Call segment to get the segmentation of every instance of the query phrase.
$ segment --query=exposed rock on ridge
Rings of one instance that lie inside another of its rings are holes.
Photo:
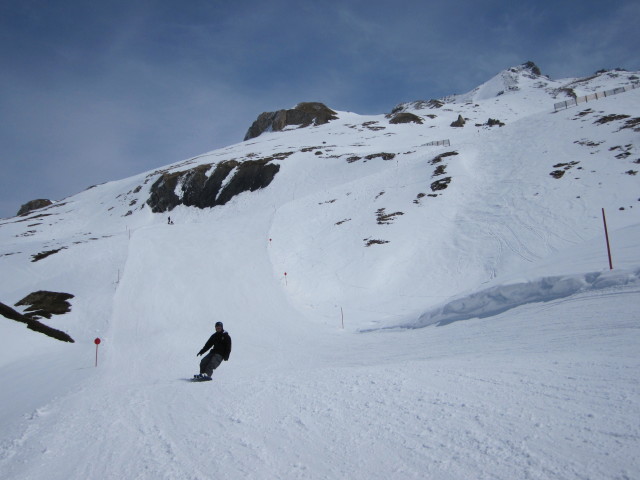
[[[19,216],[27,214],[34,210],[46,207],[53,204],[52,200],[44,199],[37,199],[27,202],[26,204],[22,205],[17,214]]]
[[[244,141],[257,137],[266,131],[282,131],[286,126],[293,125],[300,125],[302,128],[310,125],[319,125],[328,123],[331,120],[337,119],[337,114],[322,103],[316,102],[305,102],[297,105],[292,109],[273,112],[265,112],[260,114],[248,130],[244,138]]]
[[[399,104],[393,108],[391,114],[396,114],[410,110],[437,109],[442,108],[445,104],[444,100],[433,99],[426,101],[422,100],[418,100],[410,102],[406,102]]]
[[[423,124],[423,120],[418,116],[414,114],[407,112],[400,112],[396,113],[393,113],[386,115],[386,118],[390,118],[389,123],[394,124],[414,123],[419,124]]]
[[[542,76],[542,73],[540,69],[535,63],[531,61],[527,61],[518,67],[514,67],[510,69],[510,70],[515,72],[524,70],[528,70],[529,71],[531,75],[538,76]]]

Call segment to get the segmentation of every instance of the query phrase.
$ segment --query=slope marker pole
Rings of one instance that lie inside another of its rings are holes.
[[[604,208],[602,208],[602,215],[604,227],[606,241],[607,247],[608,257],[610,270],[613,270],[612,259],[611,251],[610,247],[610,243],[609,239],[607,226],[605,212]]]
[[[96,346],[95,366],[96,368],[98,365],[98,347],[101,342],[101,340],[100,338],[96,338],[94,341],[94,342]]]

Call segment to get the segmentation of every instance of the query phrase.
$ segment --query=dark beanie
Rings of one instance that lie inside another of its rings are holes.
[[[219,321],[218,322],[217,321],[215,325],[216,327],[218,326],[223,327],[223,323]]]

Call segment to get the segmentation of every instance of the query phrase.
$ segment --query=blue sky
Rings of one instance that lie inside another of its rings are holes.
[[[216,0],[59,1],[43,0],[2,0],[0,8],[0,217],[14,216],[21,204],[36,198],[62,199],[95,184],[122,178],[239,142],[259,113],[291,107],[302,101],[322,101],[332,108],[365,114],[388,113],[397,103],[467,92],[502,70],[532,60],[552,79],[585,76],[603,68],[640,69],[640,2],[633,0],[590,1],[406,0],[345,0],[339,1],[271,0],[229,2]]]

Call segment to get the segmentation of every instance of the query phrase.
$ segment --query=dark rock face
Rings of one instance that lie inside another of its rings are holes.
[[[284,158],[292,153],[288,152],[267,158],[240,162],[233,160],[222,162],[214,166],[210,164],[202,165],[186,171],[163,173],[151,187],[151,193],[147,203],[155,214],[173,210],[177,205],[194,206],[200,208],[208,208],[224,204],[240,193],[264,188],[269,185],[281,167],[277,164],[269,163],[274,159]],[[206,174],[213,168],[215,169],[208,175]]]
[[[306,102],[298,104],[294,109],[285,110],[281,110],[274,112],[265,112],[259,115],[256,121],[251,125],[244,138],[245,141],[257,137],[266,131],[282,131],[286,126],[293,125],[299,125],[303,127],[311,125],[319,125],[328,123],[331,120],[337,119],[337,114],[322,103],[316,102]]]
[[[489,118],[486,124],[487,126],[491,127],[496,125],[501,127],[505,125],[504,123],[497,119],[495,119]]]
[[[45,199],[37,199],[26,203],[26,204],[22,205],[17,214],[18,216],[27,214],[34,210],[46,207],[53,204],[52,200]]]
[[[68,247],[62,247],[58,249],[49,250],[37,253],[37,254],[32,255],[32,262],[36,262],[48,257],[49,256],[57,253],[67,248]]]
[[[436,181],[431,184],[431,189],[433,192],[446,189],[451,181],[451,177],[446,177],[444,178]]]
[[[44,317],[49,319],[54,315],[61,315],[67,313],[71,310],[71,306],[68,301],[75,296],[71,294],[47,291],[38,291],[28,295],[17,303],[14,306],[27,306],[24,316],[32,319],[36,319],[40,317]]]
[[[464,118],[460,115],[459,115],[457,120],[451,123],[451,127],[464,127],[464,126],[466,122]]]
[[[540,69],[533,61],[529,61],[522,64],[522,68],[523,67],[527,69],[533,74],[537,76],[541,76],[542,74]]]
[[[410,123],[412,122],[418,124],[423,124],[423,120],[418,116],[414,114],[407,112],[402,112],[398,113],[393,113],[387,116],[387,118],[390,118],[389,123],[394,124],[399,124]]]
[[[26,324],[28,328],[34,331],[39,332],[61,341],[73,343],[75,342],[69,335],[62,331],[50,327],[30,317],[21,314],[12,308],[0,302],[0,315],[12,320],[14,320]]]

